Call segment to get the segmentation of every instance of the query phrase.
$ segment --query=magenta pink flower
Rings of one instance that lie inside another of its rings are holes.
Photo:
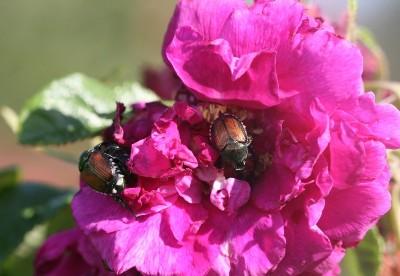
[[[306,17],[303,12],[303,7],[296,1],[291,0],[269,1],[257,1],[251,8],[242,0],[207,0],[203,1],[180,1],[168,29],[164,46],[164,54],[167,61],[174,69],[185,85],[191,89],[201,99],[224,104],[235,104],[243,107],[262,108],[278,105],[282,100],[300,92],[309,99],[318,96],[325,105],[334,105],[336,101],[354,97],[361,93],[362,85],[361,79],[362,61],[359,51],[352,45],[329,31],[318,27],[319,21]]]
[[[87,275],[98,275],[111,276],[116,274],[104,265],[96,250],[92,245],[88,238],[84,236],[80,230],[75,228],[73,229],[58,233],[51,236],[47,240],[38,251],[35,262],[35,275],[46,276],[54,276]],[[132,275],[130,276],[139,275],[134,270],[124,273],[125,276]]]
[[[155,92],[163,99],[167,100],[171,100],[175,99],[177,92],[181,86],[181,82],[180,81],[175,74],[171,69],[167,67],[160,69],[150,67],[146,67],[143,72],[143,85]]]
[[[180,0],[167,33],[164,48],[164,56],[188,90],[198,98],[196,105],[181,101],[168,108],[158,103],[135,106],[135,117],[122,125],[123,106],[119,104],[109,139],[132,150],[127,166],[136,179],[124,190],[123,197],[130,211],[110,197],[97,193],[84,184],[72,202],[73,214],[78,224],[108,267],[118,274],[134,268],[145,274],[186,275],[218,274],[223,275],[279,275],[318,274],[335,275],[346,248],[357,244],[368,230],[390,207],[390,197],[386,187],[390,178],[384,149],[400,147],[400,114],[393,106],[376,104],[372,93],[364,93],[362,87],[362,60],[358,48],[331,32],[331,28],[304,14],[302,6],[295,0],[258,1],[250,7],[240,0]],[[220,162],[220,154],[209,140],[209,126],[220,112],[233,113],[242,120],[252,140],[245,170],[236,171]]]
[[[385,57],[381,51],[378,45],[374,45],[374,43],[371,39],[365,32],[362,28],[356,30],[363,35],[358,34],[355,38],[355,42],[359,49],[363,58],[363,70],[362,77],[364,81],[371,81],[376,80],[381,78],[384,70],[385,64]],[[342,16],[338,22],[333,22],[332,25],[336,33],[341,36],[346,37],[348,34],[350,26],[349,25],[349,15],[346,13],[342,15]],[[306,9],[307,14],[318,18],[322,19],[323,16],[321,11],[317,5],[308,5]],[[325,26],[329,28],[329,23],[325,21]]]

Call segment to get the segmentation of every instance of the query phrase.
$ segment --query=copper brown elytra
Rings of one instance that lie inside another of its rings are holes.
[[[129,176],[125,164],[129,157],[129,154],[124,149],[120,148],[117,144],[104,142],[99,144],[92,148],[82,153],[79,163],[80,176],[83,181],[94,190],[103,194],[110,195],[123,204],[121,194],[126,185],[127,179]]]
[[[210,127],[210,138],[212,142],[215,146],[220,152],[223,162],[226,162],[233,166],[235,170],[239,171],[245,169],[246,160],[249,153],[248,148],[251,143],[252,139],[248,135],[244,124],[235,115],[227,113],[221,113],[218,118],[213,121]]]

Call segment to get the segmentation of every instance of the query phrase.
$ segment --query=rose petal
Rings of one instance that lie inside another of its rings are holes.
[[[182,242],[186,238],[188,238],[188,236],[196,234],[201,226],[207,218],[207,212],[205,208],[200,204],[188,204],[184,203],[179,199],[175,204],[166,210],[163,215],[168,221],[169,226],[176,240]]]
[[[210,196],[210,200],[212,204],[222,211],[227,211],[228,214],[232,214],[236,212],[239,208],[245,205],[249,199],[251,190],[248,182],[232,178],[225,179],[220,177],[215,180],[212,186],[212,190]]]
[[[279,103],[280,97],[285,98],[284,94],[278,95],[278,87],[275,69],[275,54],[266,52],[255,53],[249,54],[238,59],[233,56],[229,45],[223,40],[217,40],[209,45],[200,45],[192,47],[191,51],[179,52],[173,52],[167,51],[167,55],[177,74],[188,87],[192,89],[197,96],[201,99],[208,100],[224,104],[233,104],[255,108],[261,108],[275,105]],[[180,56],[180,59],[176,58],[172,61],[172,56]],[[262,95],[259,91],[265,91]]]
[[[163,52],[167,63],[171,65],[186,86],[192,89],[199,98],[225,104],[232,104],[254,108],[263,108],[278,104],[280,100],[296,94],[294,90],[279,91],[275,70],[275,53],[280,44],[286,44],[291,39],[302,18],[302,7],[295,1],[273,1],[263,2],[257,1],[251,8],[242,1],[201,1],[197,0],[193,1],[181,0],[177,7],[168,29],[164,43]]]
[[[263,176],[253,185],[252,190],[252,200],[257,207],[262,209],[266,211],[277,210],[281,204],[292,198],[292,195],[297,194],[301,189],[301,184],[298,182],[296,182],[294,174],[287,168],[283,166],[273,164]]]
[[[280,88],[287,91],[294,90],[300,93],[299,97],[303,97],[311,101],[317,96],[325,108],[330,112],[340,103],[350,99],[355,99],[363,92],[363,86],[361,77],[362,71],[362,57],[357,47],[348,42],[325,30],[317,30],[319,31],[302,34],[298,34],[294,39],[294,45],[289,49],[284,50],[278,52],[277,63],[277,72],[279,79]]]
[[[398,148],[400,145],[400,130],[398,126],[400,125],[400,113],[394,105],[384,104],[375,104],[375,95],[371,92],[362,95],[355,101],[347,103],[342,107],[344,111],[336,115],[336,120],[345,119],[352,128],[357,129],[358,136],[381,141],[387,148]],[[347,116],[342,113],[344,112],[348,113]]]
[[[109,233],[115,232],[128,227],[129,223],[135,220],[135,219],[131,212],[115,201],[112,197],[98,193],[86,186],[81,188],[79,192],[74,197],[71,204],[73,215],[79,227],[86,233],[95,232],[100,230]]]
[[[169,159],[159,151],[156,148],[153,140],[147,138],[136,143],[132,145],[130,158],[128,162],[128,165],[131,171],[136,174],[141,176],[148,177],[156,178],[161,176],[167,173],[171,169],[172,165]]]
[[[178,176],[176,179],[175,186],[177,191],[182,198],[189,203],[199,203],[202,201],[203,191],[204,188],[202,182],[201,182],[191,175],[189,175],[183,174],[185,175]]]
[[[204,259],[204,255],[207,249],[203,249],[193,250],[193,246],[192,242],[188,241],[189,244],[180,245],[174,236],[167,219],[161,213],[157,213],[140,220],[136,221],[130,224],[128,228],[109,234],[100,231],[91,235],[92,242],[110,266],[117,274],[123,273],[132,267],[136,267],[141,273],[153,275],[162,274],[160,275],[184,274],[189,271],[194,274],[203,275],[210,269],[209,262]]]
[[[387,212],[390,208],[390,194],[386,189],[375,185],[361,185],[357,186],[352,186],[346,189],[340,190],[334,189],[326,199],[326,205],[323,213],[318,225],[331,240],[336,241],[343,241],[343,246],[352,246],[362,239],[365,234],[379,218]]]
[[[338,127],[340,130],[333,132],[330,148],[331,162],[331,174],[334,182],[334,186],[338,188],[346,188],[346,187],[372,181],[379,178],[386,169],[387,164],[385,151],[385,147],[381,142],[371,141],[364,142],[357,137],[357,133],[353,130],[349,128],[347,124],[339,123]],[[384,186],[386,186],[388,182],[377,182]]]
[[[234,275],[259,275],[268,273],[273,268],[281,261],[285,254],[285,248],[286,242],[284,236],[284,232],[283,221],[279,213],[273,213],[268,215],[258,211],[250,207],[243,210],[232,225],[229,234],[229,240],[230,256],[233,262],[231,273]]]
[[[286,254],[283,260],[279,264],[276,270],[272,275],[296,275],[316,265],[329,256],[332,250],[331,244],[327,236],[317,227],[310,227],[304,221],[298,224],[289,222],[285,228],[285,236],[287,244],[286,247]]]

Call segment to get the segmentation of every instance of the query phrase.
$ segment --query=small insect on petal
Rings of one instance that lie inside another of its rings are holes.
[[[81,155],[79,167],[82,180],[94,190],[100,193],[119,196],[122,191],[125,187],[126,178],[123,173],[127,171],[125,167],[125,163],[128,156],[126,152],[117,145],[113,143],[102,143],[86,151]]]
[[[227,113],[222,113],[217,119],[213,121],[210,127],[210,139],[215,146],[220,152],[223,161],[229,163],[234,166],[235,170],[244,170],[245,164],[248,154],[248,147],[251,142],[251,138],[247,134],[246,129],[244,125],[235,115]]]

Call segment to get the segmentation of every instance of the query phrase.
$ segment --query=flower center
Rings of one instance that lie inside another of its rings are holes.
[[[252,182],[260,175],[264,172],[271,163],[272,156],[268,151],[264,151],[253,144],[253,140],[258,140],[264,132],[262,127],[258,125],[256,114],[247,110],[215,104],[200,104],[200,109],[204,118],[210,125],[209,139],[212,145],[219,151],[220,157],[215,164],[217,168],[222,169],[225,177],[228,178],[232,177],[238,179],[245,180]]]

